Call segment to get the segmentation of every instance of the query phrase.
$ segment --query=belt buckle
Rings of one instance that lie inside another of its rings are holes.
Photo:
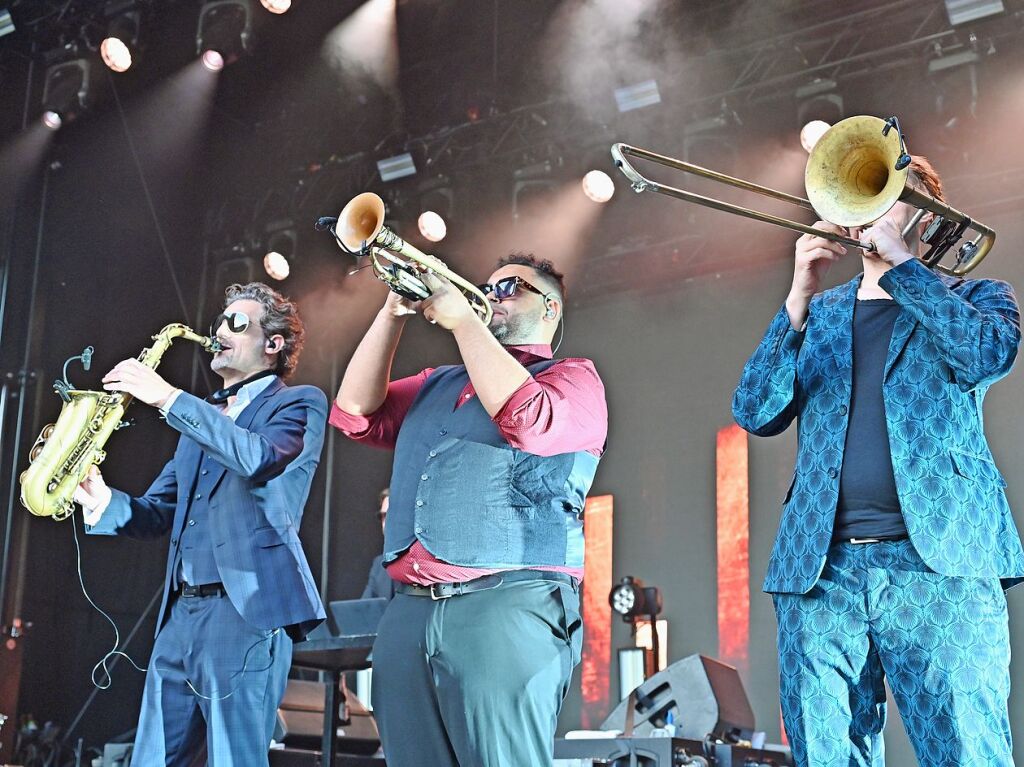
[[[434,601],[441,601],[454,596],[455,592],[449,593],[441,593],[438,591],[438,587],[448,586],[449,584],[435,583],[430,585],[429,589],[431,598]]]

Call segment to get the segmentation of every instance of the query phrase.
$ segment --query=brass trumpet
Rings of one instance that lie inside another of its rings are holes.
[[[822,219],[846,227],[865,226],[878,219],[899,200],[919,209],[902,233],[905,238],[929,211],[935,215],[921,238],[930,248],[921,258],[927,265],[949,275],[962,276],[974,269],[989,252],[995,241],[995,231],[941,201],[913,187],[909,182],[909,166],[901,161],[907,156],[896,118],[885,120],[871,116],[857,116],[838,122],[822,136],[810,154],[805,171],[807,199],[798,197],[689,163],[626,144],[616,142],[611,149],[613,160],[637,192],[650,191],[870,251],[875,250],[874,244],[806,225],[784,218],[655,182],[638,172],[626,158],[631,156],[796,205],[815,212]],[[946,267],[939,263],[947,251],[960,240],[968,229],[977,234],[958,248],[954,267]]]
[[[367,255],[377,278],[386,283],[391,290],[412,301],[423,300],[432,294],[419,275],[424,271],[445,277],[462,291],[486,325],[490,322],[492,314],[491,304],[480,289],[449,269],[444,262],[432,255],[426,254],[408,243],[384,225],[385,206],[381,197],[369,191],[355,196],[342,210],[336,222],[328,226],[342,249],[357,256]]]

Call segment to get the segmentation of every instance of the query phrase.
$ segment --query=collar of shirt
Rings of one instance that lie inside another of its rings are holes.
[[[551,359],[553,355],[550,344],[531,344],[529,345],[523,345],[505,346],[506,350],[521,364],[528,364],[536,361],[540,359]]]
[[[243,386],[239,391],[234,401],[224,411],[223,413],[235,421],[248,404],[250,403],[270,385],[276,378],[276,376],[264,376]]]

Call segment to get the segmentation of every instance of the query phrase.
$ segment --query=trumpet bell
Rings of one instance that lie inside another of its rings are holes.
[[[859,116],[846,119],[836,124],[821,137],[809,156],[805,172],[805,183],[808,199],[821,219],[846,227],[862,226],[878,219],[903,196],[909,175],[909,167],[898,171],[893,168],[902,153],[898,132],[893,130],[884,135],[885,121],[873,116]]]
[[[339,215],[336,227],[337,237],[347,250],[357,253],[366,245],[373,244],[384,225],[385,213],[385,204],[381,197],[370,191],[358,195],[348,202]]]

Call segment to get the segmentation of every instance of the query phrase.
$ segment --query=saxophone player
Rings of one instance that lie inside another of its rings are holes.
[[[299,524],[323,443],[327,411],[326,395],[314,387],[284,385],[297,364],[305,333],[295,304],[261,282],[227,287],[224,309],[210,330],[222,347],[210,364],[225,386],[207,401],[169,385],[156,371],[131,358],[120,362],[102,378],[105,390],[123,392],[161,411],[168,425],[181,433],[176,452],[144,494],[135,498],[109,487],[95,469],[75,492],[90,533],[150,538],[171,535],[155,643],[148,668],[132,763],[138,767],[188,763],[205,745],[212,764],[268,765],[268,748],[290,665],[292,645],[326,617],[298,538]]]

